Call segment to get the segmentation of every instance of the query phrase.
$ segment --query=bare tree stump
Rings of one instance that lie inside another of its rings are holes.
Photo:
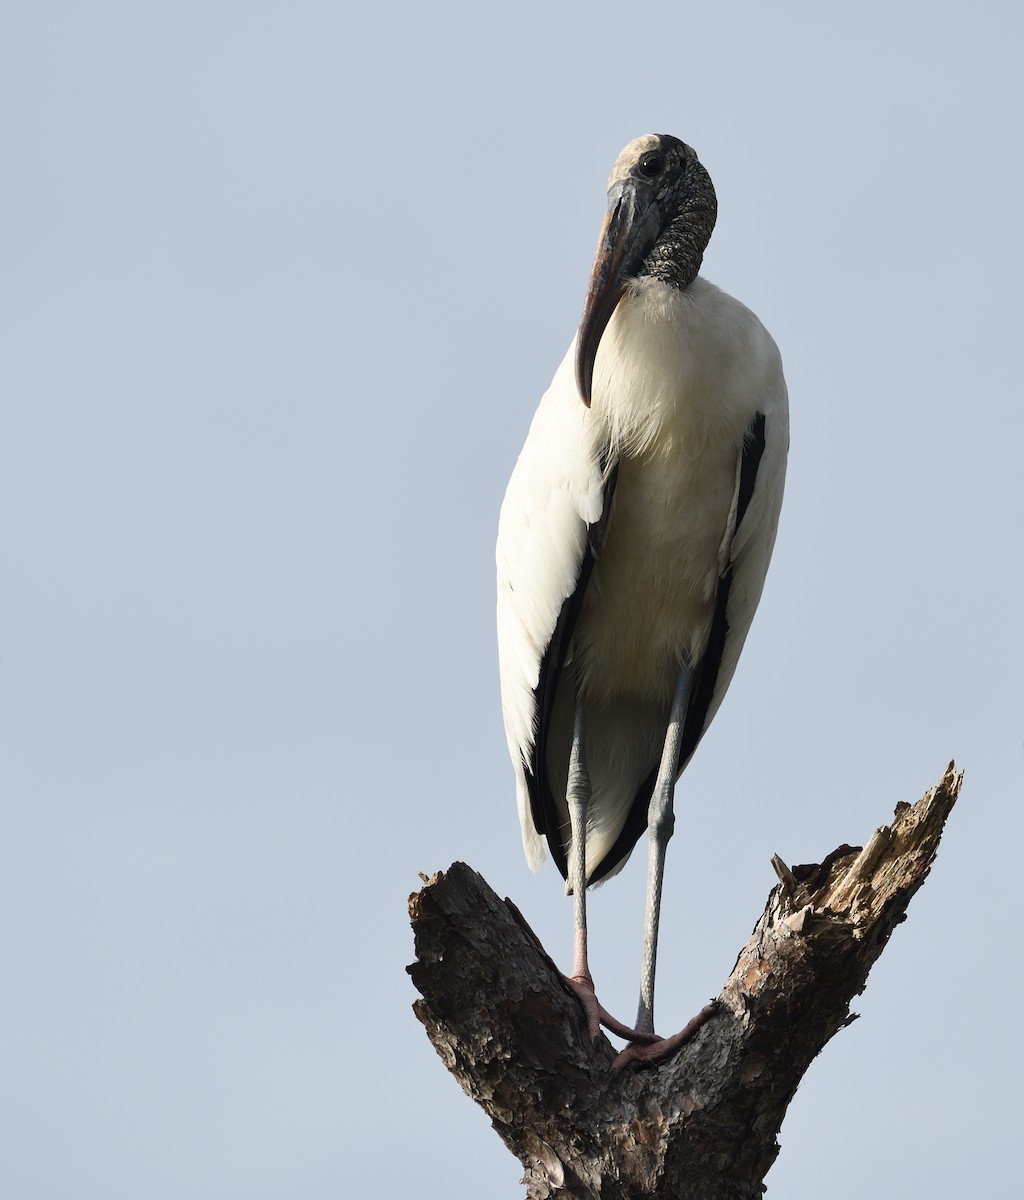
[[[931,868],[946,819],[957,797],[962,779],[951,763],[943,779],[916,804],[898,804],[892,824],[878,829],[863,848],[842,845],[817,865],[790,868],[774,859],[780,879],[720,995],[717,1010],[672,1060],[654,1069],[612,1071],[613,1048],[604,1037],[590,1044],[579,1004],[510,901],[501,901],[478,874],[460,862],[433,877],[409,901],[418,960],[407,969],[421,995],[413,1008],[446,1066],[489,1115],[499,1135],[524,1165],[529,1197],[626,1198],[660,1196],[692,1200],[753,1200],[764,1192],[763,1179],[778,1154],[777,1136],[789,1103],[810,1062],[850,1017],[849,1006]]]

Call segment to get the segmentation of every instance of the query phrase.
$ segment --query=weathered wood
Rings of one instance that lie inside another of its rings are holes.
[[[469,1095],[487,1111],[498,1133],[524,1165],[528,1196],[616,1199],[661,1196],[690,1200],[755,1200],[778,1151],[777,1136],[790,1100],[811,1061],[834,1034],[852,1018],[848,1007],[930,869],[946,819],[957,797],[962,778],[951,763],[943,779],[915,805],[899,804],[892,824],[878,828],[863,848],[841,846],[818,864],[788,868],[779,859],[775,865],[780,879],[720,995],[717,1010],[672,1060],[654,1069],[611,1070],[615,1052],[604,1036],[592,1045],[586,1035],[580,1006],[510,901],[501,901],[478,874],[460,862],[433,877],[409,901],[418,960],[408,969],[423,998],[413,1006],[438,1053]]]

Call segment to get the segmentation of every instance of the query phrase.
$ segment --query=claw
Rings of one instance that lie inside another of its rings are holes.
[[[671,1037],[641,1044],[635,1042],[619,1053],[613,1061],[612,1070],[621,1070],[628,1066],[635,1064],[639,1066],[654,1066],[666,1061],[691,1039],[706,1021],[717,1012],[720,1006],[718,1000],[712,1000],[693,1017],[681,1031]]]
[[[588,976],[562,976],[563,980],[577,998],[583,1008],[591,1041],[596,1041],[600,1034],[602,1025],[614,1034],[632,1043],[655,1044],[662,1040],[655,1033],[643,1033],[624,1024],[611,1016],[598,1000],[593,982]]]

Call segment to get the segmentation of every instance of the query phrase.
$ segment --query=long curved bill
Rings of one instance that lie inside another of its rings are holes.
[[[651,190],[633,177],[614,183],[609,190],[609,208],[603,224],[589,281],[583,313],[577,337],[576,360],[576,381],[584,405],[590,406],[595,361],[601,338],[624,291],[641,266],[661,230],[661,213]]]

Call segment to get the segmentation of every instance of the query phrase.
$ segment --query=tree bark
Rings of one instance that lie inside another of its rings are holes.
[[[764,1178],[779,1152],[777,1136],[790,1100],[811,1061],[838,1030],[853,1019],[848,1004],[864,989],[867,975],[930,869],[947,818],[963,780],[951,763],[940,783],[913,806],[901,802],[890,825],[879,828],[863,847],[840,846],[819,864],[790,868],[773,859],[780,880],[718,998],[715,1012],[672,1059],[658,1067],[612,1071],[615,1051],[605,1037],[589,1042],[579,1003],[510,901],[501,901],[481,877],[461,862],[434,876],[409,901],[418,960],[407,969],[422,997],[413,1008],[446,1066],[489,1115],[496,1130],[524,1167],[528,1198],[553,1196],[608,1200],[659,1196],[693,1200],[751,1200],[762,1195]]]

